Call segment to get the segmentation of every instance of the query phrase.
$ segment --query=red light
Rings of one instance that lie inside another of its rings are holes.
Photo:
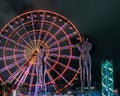
[[[115,91],[114,89],[114,93],[117,94],[118,92],[117,88]]]

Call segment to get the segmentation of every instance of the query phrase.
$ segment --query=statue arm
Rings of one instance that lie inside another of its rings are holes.
[[[81,48],[79,44],[78,43],[77,47],[80,52],[81,50]]]

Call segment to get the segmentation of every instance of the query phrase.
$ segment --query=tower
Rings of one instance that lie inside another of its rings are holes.
[[[113,66],[112,61],[108,60],[105,60],[100,63],[102,63],[101,66],[102,82],[102,96],[113,96],[113,88],[114,84],[113,77]]]

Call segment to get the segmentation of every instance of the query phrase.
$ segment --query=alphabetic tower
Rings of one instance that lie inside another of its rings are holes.
[[[107,60],[103,60],[105,61],[102,61],[101,69],[102,77],[102,96],[113,96],[114,93],[113,90],[114,83],[113,78],[113,66],[112,61]]]

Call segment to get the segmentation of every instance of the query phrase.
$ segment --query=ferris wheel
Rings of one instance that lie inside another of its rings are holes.
[[[51,86],[52,90],[56,93],[58,93],[62,91],[66,88],[71,85],[71,84],[80,72],[79,63],[79,59],[74,52],[77,48],[77,44],[73,44],[72,38],[76,39],[76,41],[78,37],[81,42],[82,40],[80,34],[77,29],[68,19],[61,15],[57,13],[51,11],[45,10],[37,10],[33,11],[30,11],[20,15],[12,19],[9,23],[4,26],[0,32],[0,41],[1,39],[0,46],[0,82],[2,83],[9,82],[17,86],[18,87],[25,83],[28,87],[30,92],[34,91],[35,92],[39,89],[43,86],[47,88],[47,87]],[[43,48],[44,50],[44,55],[42,60],[41,58],[41,53]],[[37,71],[40,70],[43,74],[41,75],[37,75]],[[38,69],[38,65],[41,65],[43,69]],[[42,79],[39,78],[44,78],[44,82]],[[44,72],[41,71],[44,70]]]

